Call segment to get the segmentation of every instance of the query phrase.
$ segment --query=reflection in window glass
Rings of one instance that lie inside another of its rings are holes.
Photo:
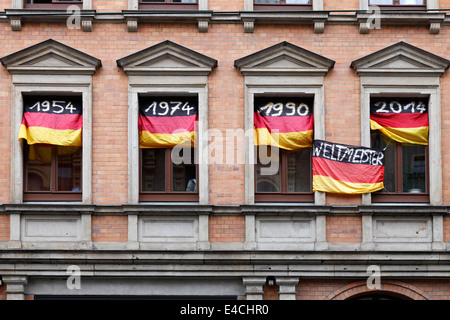
[[[264,152],[259,152],[260,148],[257,148],[258,160],[255,168],[256,182],[256,192],[272,192],[281,193],[281,182],[280,157],[272,157],[272,154],[275,155],[275,153],[272,153],[272,148],[268,147],[267,157],[264,157]],[[276,170],[276,174],[267,175],[262,173],[262,168],[279,168]],[[278,149],[278,156],[280,151],[279,149]]]
[[[181,149],[179,155],[180,157],[184,158],[184,153],[186,152],[190,153],[190,159],[189,163],[173,164],[172,171],[173,180],[172,182],[173,188],[172,186],[173,191],[178,192],[197,192],[196,169],[196,165],[194,161],[194,149]]]
[[[301,150],[287,152],[287,192],[311,192],[311,148]]]
[[[142,191],[165,191],[165,149],[142,149]]]
[[[402,157],[403,179],[403,191],[410,193],[422,193],[426,192],[426,160],[425,153],[426,151],[425,146],[416,145],[412,146],[408,145],[402,145]]]
[[[41,148],[35,145],[30,146],[26,143],[27,153],[28,159],[25,159],[28,161],[26,165],[27,191],[51,191],[52,151],[52,147],[45,147]]]
[[[82,147],[66,147],[60,146],[57,147],[58,153],[58,165],[57,169],[58,181],[58,191],[81,191],[81,178],[82,156]]]

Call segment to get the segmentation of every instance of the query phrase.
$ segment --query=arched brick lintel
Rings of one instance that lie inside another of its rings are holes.
[[[361,294],[368,293],[383,293],[399,295],[413,300],[431,300],[431,298],[424,292],[418,288],[412,285],[398,281],[383,281],[380,285],[380,289],[369,289],[367,285],[366,281],[357,281],[344,286],[336,290],[328,295],[324,300],[345,300],[349,298],[354,297]]]

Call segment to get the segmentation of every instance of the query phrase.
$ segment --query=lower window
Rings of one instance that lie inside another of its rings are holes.
[[[24,187],[23,201],[82,201],[82,147],[70,147],[47,145],[28,145],[24,140]]]
[[[311,148],[292,151],[275,148],[268,148],[268,155],[267,160],[260,152],[260,148],[257,147],[258,161],[255,167],[255,202],[314,202],[312,190],[312,181]],[[275,170],[269,170],[265,173],[268,168],[274,168]]]
[[[429,202],[429,188],[428,151],[428,147],[421,145],[413,145],[403,144],[392,140],[380,132],[372,132],[372,147],[385,150],[385,164],[384,189],[378,192],[372,194],[372,202],[402,202],[425,203]]]
[[[254,0],[254,10],[271,10],[275,11],[284,10],[312,10],[312,0]]]
[[[139,9],[144,10],[198,10],[198,0],[139,0]]]
[[[140,175],[141,179],[140,188],[140,201],[150,201],[154,202],[163,201],[198,201],[198,190],[197,186],[198,176],[198,169],[195,163],[195,155],[196,149],[190,149],[178,149],[181,151],[176,155],[178,159],[172,158],[172,149],[141,149],[140,161],[141,165],[141,171]]]
[[[83,1],[79,0],[25,0],[24,4],[24,8],[37,9],[53,9],[66,10],[69,6],[74,5],[78,5],[82,10],[82,5]]]

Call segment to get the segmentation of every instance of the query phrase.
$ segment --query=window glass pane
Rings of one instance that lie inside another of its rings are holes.
[[[400,0],[400,5],[425,5],[424,0]]]
[[[376,133],[372,133],[372,147],[380,150],[384,150],[385,160],[384,186],[384,189],[379,192],[385,192],[396,193],[396,165],[395,142],[391,140],[383,134],[375,132]],[[386,145],[389,144],[389,146]]]
[[[278,148],[278,157],[275,156],[276,152],[272,152],[272,148],[267,148],[267,154],[265,157],[265,152],[261,151],[260,153],[260,148],[257,148],[258,161],[255,168],[256,182],[256,192],[281,192],[281,179],[280,160],[279,155],[281,151]],[[279,170],[266,170],[272,172],[276,171],[276,173],[267,175],[264,171],[260,170],[264,168],[274,168]],[[266,148],[262,148],[263,151]]]
[[[258,4],[280,4],[280,0],[255,0],[255,3]]]
[[[306,5],[310,4],[310,1],[308,0],[286,0],[286,4],[302,4]]]
[[[142,149],[142,191],[165,191],[165,149]]]
[[[172,174],[173,178],[172,183],[172,187],[173,191],[178,192],[197,192],[196,169],[196,165],[194,161],[194,157],[195,149],[186,148],[181,150],[177,155],[184,159],[189,159],[186,161],[184,161],[180,164],[173,164],[172,169]]]
[[[402,145],[402,157],[403,179],[403,192],[414,193],[422,193],[426,192],[426,146],[422,146]]]
[[[66,147],[60,146],[57,147],[58,153],[58,166],[57,170],[58,174],[58,191],[68,191],[81,192],[81,179],[82,157],[82,147]]]
[[[30,146],[25,143],[25,147],[27,150],[25,161],[27,161],[26,168],[26,181],[27,179],[26,187],[27,191],[51,191],[51,173],[52,151],[52,146],[40,146],[34,145]]]
[[[291,151],[287,152],[287,192],[311,192],[311,149],[302,149],[304,150]]]
[[[392,0],[371,0],[369,1],[370,5],[393,5],[394,3],[394,1]]]

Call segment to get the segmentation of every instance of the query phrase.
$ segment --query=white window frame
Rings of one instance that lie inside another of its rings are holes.
[[[139,0],[128,0],[128,10],[139,10]],[[200,11],[204,10],[208,10],[208,0],[198,0],[198,10]]]

